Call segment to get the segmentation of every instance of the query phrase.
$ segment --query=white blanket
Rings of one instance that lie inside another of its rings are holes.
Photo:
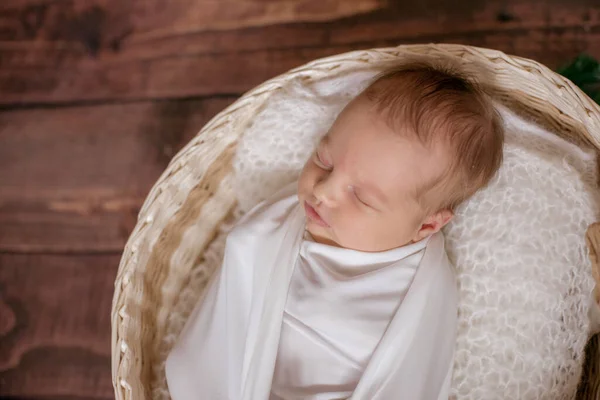
[[[499,106],[506,128],[504,162],[497,176],[490,185],[456,210],[456,218],[444,230],[446,251],[456,269],[459,291],[459,319],[451,399],[469,400],[492,399],[574,399],[581,372],[584,350],[589,332],[588,305],[593,282],[584,236],[588,225],[599,220],[600,204],[596,182],[596,156],[593,150],[575,146],[546,129]],[[314,145],[328,129],[338,113],[377,71],[357,71],[312,82],[296,81],[272,96],[241,139],[236,154],[234,187],[241,210],[246,211],[298,177],[304,163],[314,149]]]
[[[215,275],[203,299],[196,307],[167,361],[166,372],[170,393],[174,400],[208,399],[259,400],[269,398],[278,350],[284,309],[293,272],[296,265],[304,231],[304,216],[292,186],[288,187],[269,200],[260,204],[244,217],[228,237],[222,268]],[[457,291],[453,269],[446,256],[442,233],[430,237],[412,283],[369,361],[351,397],[358,400],[372,400],[398,398],[430,400],[448,398],[455,341],[457,310]]]

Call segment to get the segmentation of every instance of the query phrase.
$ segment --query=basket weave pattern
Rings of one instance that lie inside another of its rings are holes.
[[[600,149],[600,108],[573,84],[544,66],[531,60],[510,56],[498,51],[459,45],[409,45],[393,48],[358,51],[314,61],[264,83],[245,95],[210,121],[190,143],[176,155],[149,194],[138,216],[138,222],[127,243],[116,278],[112,310],[112,377],[117,399],[149,399],[154,397],[151,391],[151,381],[161,381],[152,367],[162,362],[168,350],[163,339],[169,330],[169,318],[194,267],[201,264],[206,251],[224,223],[235,209],[235,197],[232,187],[233,174],[232,161],[238,140],[253,117],[261,110],[269,96],[292,80],[314,81],[377,64],[382,64],[412,55],[424,55],[454,59],[468,69],[478,63],[492,72],[494,79],[486,88],[494,98],[525,114],[573,141]],[[207,277],[213,272],[207,269],[205,273]],[[599,362],[591,366],[597,371]],[[594,398],[590,392],[585,398]]]

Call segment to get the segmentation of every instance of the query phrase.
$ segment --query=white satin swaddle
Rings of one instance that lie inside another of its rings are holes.
[[[453,270],[446,257],[442,234],[437,234],[422,242],[381,253],[366,253],[324,245],[304,240],[304,216],[292,186],[285,189],[247,214],[228,237],[222,268],[210,284],[203,299],[193,312],[167,362],[166,372],[171,397],[175,400],[209,399],[213,400],[334,399],[381,400],[395,398],[418,400],[446,400],[448,396],[456,331],[457,291]]]
[[[377,253],[360,252],[317,243],[311,240],[304,240],[300,247],[300,254],[292,278],[285,308],[279,347],[272,386],[272,400],[287,399],[344,399],[350,397],[373,353],[409,288],[423,255],[428,240],[388,251]]]

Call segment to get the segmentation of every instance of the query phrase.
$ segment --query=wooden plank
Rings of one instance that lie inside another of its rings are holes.
[[[37,396],[76,399],[114,399],[110,371],[110,314],[114,280],[119,259],[119,255],[93,256],[11,255],[0,254],[0,368],[0,397],[32,398]]]
[[[28,40],[35,39],[65,40],[97,38],[97,45],[108,36],[127,34],[134,32],[154,36],[171,35],[200,31],[211,31],[263,26],[291,22],[326,21],[368,12],[382,8],[386,1],[382,0],[179,0],[170,0],[167,7],[162,0],[136,0],[124,2],[116,0],[49,0],[42,2],[35,0],[20,0],[16,1],[4,0],[0,7],[0,40]]]
[[[552,7],[546,2],[540,4],[533,1],[509,0],[505,1],[487,1],[478,3],[484,9],[476,8],[464,9],[460,1],[456,10],[438,10],[442,5],[424,14],[421,7],[415,11],[408,7],[415,7],[415,3],[393,9],[387,9],[364,15],[323,23],[300,23],[262,27],[258,29],[242,29],[224,32],[198,31],[174,35],[160,35],[150,32],[142,34],[131,33],[119,45],[120,51],[103,51],[99,56],[118,63],[123,60],[164,58],[175,56],[197,56],[206,54],[329,46],[334,45],[361,45],[378,41],[415,42],[439,41],[448,36],[496,32],[500,33],[536,29],[568,29],[578,28],[584,33],[600,25],[600,8],[576,3],[571,5],[557,4]],[[38,63],[44,62],[40,56]]]
[[[388,47],[400,44],[396,40],[369,42],[354,46],[334,46],[318,48],[288,49],[232,54],[215,55],[210,57],[170,58],[154,61],[148,64],[149,84],[145,95],[154,98],[200,95],[212,95],[220,93],[237,93],[244,92],[270,78],[285,72],[290,69],[316,59],[363,48]],[[449,35],[434,41],[442,43],[457,43],[498,49],[507,53],[534,59],[554,68],[566,63],[582,51],[600,58],[600,31],[582,34],[579,28],[571,29],[533,30],[483,33],[478,35],[469,34],[453,36]],[[422,39],[402,41],[403,44],[418,43]]]
[[[197,20],[192,30],[181,29],[175,17],[158,23],[158,11],[149,11],[152,6],[126,6],[115,0],[104,0],[96,5],[100,11],[91,11],[79,2],[54,0],[51,4],[62,7],[56,12],[46,11],[42,22],[30,23],[37,27],[29,36],[22,33],[5,33],[6,41],[0,41],[0,104],[19,104],[173,97],[241,93],[262,81],[316,57],[340,53],[344,51],[404,43],[447,42],[484,45],[519,55],[538,59],[554,67],[580,51],[597,52],[600,27],[600,5],[584,0],[577,0],[568,4],[561,2],[540,2],[536,0],[491,0],[484,2],[460,2],[456,4],[438,0],[427,1],[427,7],[419,3],[405,3],[365,14],[324,23],[301,23],[257,27],[227,31],[208,30]],[[87,26],[86,31],[68,30],[63,32],[66,20],[78,20],[76,26]],[[10,26],[17,17],[7,12],[4,24]],[[104,15],[101,22],[94,22],[94,12]],[[187,86],[183,82],[190,77],[197,84]],[[84,7],[83,11],[75,9],[75,4]],[[173,7],[179,10],[182,6],[178,2]],[[183,70],[187,75],[176,76]]]
[[[410,12],[403,6],[399,6],[394,10],[398,13],[396,17],[376,18],[376,14],[350,19],[332,32],[329,42],[343,44],[377,40],[404,39],[422,39],[426,42],[429,38],[470,34],[490,34],[494,32],[508,32],[547,29],[566,29],[579,28],[582,33],[587,31],[600,24],[600,5],[587,0],[576,0],[571,2],[561,1],[511,0],[496,0],[451,2],[443,1],[434,10],[430,10],[426,4],[417,3],[411,6],[420,11]]]
[[[208,100],[191,100],[69,107],[50,109],[41,108],[0,112],[0,252],[107,252],[120,251],[135,223],[138,211],[148,191],[176,152],[195,135],[208,120],[235,99],[228,97]]]
[[[72,190],[59,199],[55,194],[38,200],[23,199],[10,203],[5,202],[0,209],[0,251],[15,253],[103,253],[121,250],[136,222],[137,213],[143,201],[143,195],[129,197],[125,194],[116,193],[109,197],[93,196],[93,190]]]
[[[0,104],[26,104],[30,102],[49,103],[68,101],[92,101],[137,98],[173,98],[193,96],[208,96],[242,93],[268,79],[314,59],[358,49],[391,46],[403,43],[431,41],[420,39],[400,41],[393,40],[369,42],[348,46],[331,46],[311,48],[268,50],[187,57],[170,57],[145,61],[132,61],[123,66],[102,63],[90,68],[56,69],[50,68],[0,69],[0,87],[4,90]],[[473,45],[498,49],[512,54],[535,59],[553,68],[567,62],[579,53],[585,51],[596,57],[600,56],[600,28],[584,34],[579,27],[567,29],[546,29],[459,35],[448,35],[433,41]],[[132,82],[126,82],[129,75]]]
[[[106,5],[102,15],[111,13],[120,15],[102,23],[94,40],[74,29],[63,32],[50,26],[64,26],[64,20],[77,20],[85,17],[73,15],[73,10],[63,10],[59,13],[45,12],[44,23],[31,24],[39,27],[29,36],[18,32],[6,33],[0,43],[3,54],[0,66],[43,66],[50,67],[86,64],[94,64],[100,60],[121,63],[125,60],[201,54],[299,47],[320,47],[333,44],[344,45],[381,40],[405,40],[475,32],[502,31],[548,28],[580,28],[585,32],[600,24],[600,6],[591,4],[586,0],[576,0],[570,4],[527,0],[490,0],[483,2],[460,2],[449,7],[448,1],[430,0],[426,7],[418,3],[407,3],[400,6],[390,6],[368,14],[320,23],[300,23],[298,19],[292,24],[262,26],[258,28],[217,31],[209,29],[199,21],[195,21],[191,30],[181,30],[175,21],[165,25],[158,24],[152,15],[137,15],[148,28],[142,28],[121,22],[136,17],[135,11],[122,6],[123,2]],[[18,12],[5,16],[7,25],[19,25],[22,18]]]
[[[386,1],[380,0],[274,0],[181,0],[169,3],[165,11],[164,3],[159,0],[148,1],[144,0],[144,10],[149,9],[164,22],[159,24],[159,29],[149,20],[143,20],[144,24],[139,26],[141,32],[153,30],[153,34],[166,34],[170,35],[174,33],[195,31],[199,29],[206,30],[215,30],[238,29],[244,27],[253,27],[290,22],[325,21],[367,12],[380,8]]]

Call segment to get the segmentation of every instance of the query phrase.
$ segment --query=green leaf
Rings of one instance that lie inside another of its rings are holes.
[[[582,54],[577,57],[569,64],[558,69],[557,72],[570,80],[581,89],[585,93],[597,103],[600,104],[600,63],[592,57],[586,54]]]

